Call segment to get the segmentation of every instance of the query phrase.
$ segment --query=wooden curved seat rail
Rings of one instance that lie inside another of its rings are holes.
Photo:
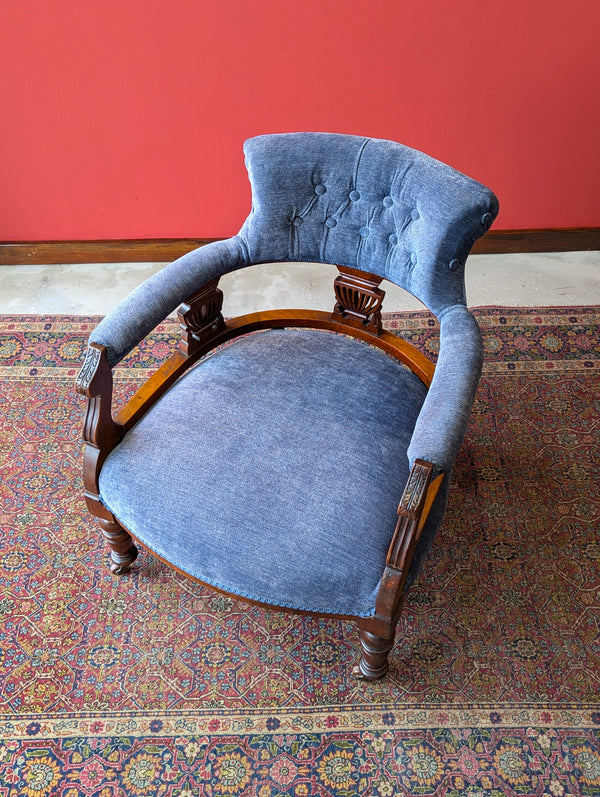
[[[215,278],[187,299],[177,310],[182,332],[179,347],[119,411],[112,412],[112,374],[104,347],[91,343],[75,387],[88,401],[83,436],[86,444],[83,473],[86,503],[91,513],[97,517],[101,531],[111,550],[111,571],[118,575],[127,573],[137,556],[137,549],[129,532],[100,501],[98,479],[103,462],[127,432],[174,383],[181,375],[211,350],[237,337],[257,330],[297,327],[321,329],[348,335],[378,347],[410,368],[428,388],[433,377],[434,364],[411,344],[382,329],[381,308],[384,292],[379,286],[383,278],[365,272],[339,267],[339,274],[334,283],[336,303],[332,313],[307,310],[281,310],[253,313],[225,321],[221,313],[223,297]],[[388,670],[388,654],[393,645],[396,625],[402,609],[403,593],[408,571],[423,527],[444,476],[443,472],[432,479],[433,464],[418,459],[413,466],[398,507],[398,521],[392,537],[385,568],[381,578],[373,617],[355,618],[360,631],[362,657],[354,672],[359,678],[372,679],[382,677]]]

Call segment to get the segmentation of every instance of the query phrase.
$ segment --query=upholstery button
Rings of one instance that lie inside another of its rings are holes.
[[[489,225],[492,219],[492,215],[490,213],[486,212],[481,218],[481,223],[485,226]]]
[[[462,265],[460,260],[458,259],[454,259],[449,263],[449,267],[451,271],[457,271],[461,266]]]
[[[333,228],[337,226],[337,221],[334,217],[330,217],[326,219],[325,223],[328,228]]]
[[[360,192],[357,190],[352,190],[349,194],[349,198],[352,202],[356,202],[360,200],[361,196]]]
[[[420,218],[420,214],[418,210],[416,208],[411,211],[411,219],[414,221],[418,220]]]
[[[369,228],[365,227],[362,227],[359,231],[359,233],[362,238],[366,238],[369,236],[370,232]]]
[[[292,222],[293,226],[299,227],[303,222],[303,219],[300,217],[295,217]]]
[[[417,263],[417,257],[416,253],[412,252],[410,256],[411,263],[414,265]]]
[[[383,203],[384,207],[389,208],[390,208],[394,205],[393,200],[390,196],[386,196],[385,198],[384,196]]]
[[[326,187],[322,184],[317,184],[314,189],[315,193],[320,196],[324,195],[327,191]]]
[[[398,238],[397,234],[394,233],[389,236],[389,242],[391,246],[396,246],[398,243]]]

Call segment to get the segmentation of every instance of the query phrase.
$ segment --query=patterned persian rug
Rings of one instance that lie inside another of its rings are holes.
[[[311,795],[428,795],[494,797],[502,795],[600,795],[600,308],[477,310],[488,357],[467,437],[457,463],[448,513],[433,550],[407,602],[387,679],[371,685],[353,681],[350,672],[358,657],[358,641],[352,623],[299,617],[265,610],[214,593],[185,579],[143,552],[130,576],[116,579],[107,571],[107,552],[82,502],[80,433],[84,406],[72,389],[93,317],[2,317],[0,325],[0,795],[26,797],[206,796],[307,797]],[[178,336],[174,322],[167,322],[116,372],[118,396],[125,398],[168,352]],[[387,316],[387,326],[435,357],[438,341],[436,324],[425,312]]]

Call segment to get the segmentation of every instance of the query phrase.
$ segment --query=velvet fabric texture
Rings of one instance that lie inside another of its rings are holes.
[[[144,416],[106,460],[100,475],[101,498],[122,523],[147,546],[183,571],[218,588],[265,603],[329,614],[367,616],[374,613],[375,597],[395,523],[397,507],[408,476],[407,448],[427,391],[420,379],[388,355],[356,340],[320,330],[273,330],[242,337],[195,367]]]
[[[238,235],[251,263],[268,260],[325,262],[361,269],[389,279],[417,297],[436,315],[456,304],[465,304],[464,263],[473,244],[489,227],[497,212],[497,200],[488,189],[444,164],[401,144],[352,136],[291,134],[286,136],[265,136],[245,143],[246,162],[253,190],[252,212]]]
[[[100,476],[101,498],[130,531],[159,555],[209,584],[268,603],[329,613],[370,616],[396,519],[396,510],[409,470],[417,458],[434,463],[434,474],[447,474],[423,530],[406,585],[411,585],[435,537],[445,506],[452,466],[462,440],[481,371],[482,347],[478,326],[466,307],[464,265],[472,244],[488,229],[498,212],[498,201],[487,188],[427,155],[391,141],[326,133],[262,135],[246,142],[244,149],[252,191],[252,210],[237,235],[194,251],[164,268],[120,303],[99,325],[89,339],[106,347],[109,362],[113,367],[170,312],[212,278],[261,262],[325,262],[371,272],[399,284],[422,301],[441,320],[441,344],[435,376],[428,392],[413,374],[352,340],[288,330],[238,342],[197,367],[170,390],[106,460]]]
[[[91,340],[106,345],[110,364],[114,365],[179,304],[210,279],[256,263],[288,261],[324,262],[361,269],[383,276],[414,294],[437,316],[456,305],[465,305],[464,264],[473,242],[486,232],[498,213],[498,201],[489,189],[429,156],[395,142],[329,133],[301,133],[260,136],[245,142],[244,150],[252,191],[252,210],[237,236],[199,248],[164,268],[117,306],[93,333]]]

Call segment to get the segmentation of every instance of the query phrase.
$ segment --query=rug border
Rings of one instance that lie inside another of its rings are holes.
[[[117,735],[175,737],[183,734],[192,736],[271,735],[303,732],[316,734],[373,731],[412,731],[473,728],[505,730],[520,727],[600,730],[600,702],[596,704],[535,706],[531,704],[493,705],[486,707],[459,706],[446,704],[400,707],[396,704],[346,707],[334,706],[304,707],[296,709],[267,708],[238,710],[232,709],[149,711],[46,713],[12,715],[0,714],[0,740],[18,740],[50,738],[103,738]]]

